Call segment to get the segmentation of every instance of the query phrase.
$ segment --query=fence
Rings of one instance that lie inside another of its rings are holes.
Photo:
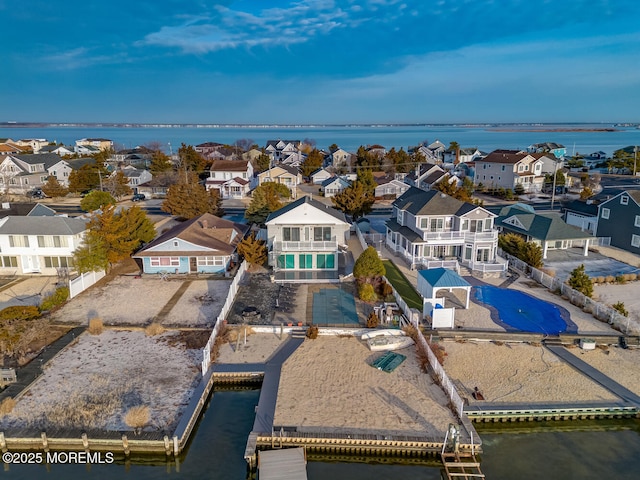
[[[419,329],[420,325],[420,320],[422,313],[415,309],[411,309],[389,280],[384,276],[382,276],[385,282],[392,287],[392,292],[397,304],[403,312],[405,316],[409,321],[415,328]]]
[[[89,272],[81,274],[80,276],[70,281],[69,284],[70,298],[74,297],[94,284],[99,280],[104,277],[106,273],[103,271],[98,272]]]
[[[213,329],[209,339],[202,352],[203,353],[202,364],[201,363],[203,377],[207,375],[211,362],[211,351],[215,342],[216,337],[224,322],[224,320],[228,313],[233,303],[241,281],[243,280],[247,267],[247,262],[243,260],[230,286],[226,301],[225,302],[220,313],[217,318]]]
[[[360,242],[363,251],[367,249],[368,246],[366,241],[358,225],[356,223],[355,228],[355,229],[357,237]]]
[[[500,249],[498,249],[498,254],[509,261],[509,264],[526,274],[529,274],[531,278],[551,291],[559,293],[574,305],[589,313],[597,320],[606,322],[618,330],[627,334],[631,333],[638,334],[640,331],[640,324],[637,319],[632,319],[623,315],[612,307],[600,303],[575,290],[558,278],[543,272],[531,266],[519,259],[508,254]]]

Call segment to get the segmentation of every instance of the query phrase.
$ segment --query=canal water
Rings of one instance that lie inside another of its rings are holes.
[[[482,469],[488,479],[513,480],[579,479],[583,480],[609,478],[619,480],[640,479],[640,422],[635,420],[610,422],[579,422],[491,425],[479,430],[484,442]],[[246,464],[243,457],[247,437],[252,427],[254,410],[259,398],[259,390],[215,392],[186,453],[177,462],[166,463],[162,460],[136,459],[130,462],[118,461],[110,465],[20,465],[4,466],[0,471],[0,478],[30,480],[41,479],[88,479],[92,480],[120,478],[142,480],[162,478],[171,479],[218,479],[243,480],[247,478]],[[436,466],[387,464],[388,460],[366,463],[325,461],[310,461],[307,467],[309,480],[368,480],[376,477],[391,480],[440,480],[440,469]]]

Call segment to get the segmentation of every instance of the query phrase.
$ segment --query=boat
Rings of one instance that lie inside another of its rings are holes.
[[[384,329],[380,330],[373,330],[362,335],[361,339],[366,341],[371,351],[386,351],[397,350],[411,346],[414,342],[404,331],[397,329]]]

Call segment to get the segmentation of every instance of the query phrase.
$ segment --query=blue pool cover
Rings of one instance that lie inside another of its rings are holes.
[[[492,286],[479,286],[474,288],[475,299],[479,302],[488,306],[491,311],[491,316],[494,321],[509,331],[518,331],[556,335],[560,333],[577,333],[577,326],[571,321],[569,312],[565,309],[556,305],[539,299],[520,291],[500,288]]]
[[[313,294],[312,320],[313,325],[338,326],[346,326],[351,327],[360,325],[356,310],[355,299],[352,295],[339,289],[321,289],[320,291]]]

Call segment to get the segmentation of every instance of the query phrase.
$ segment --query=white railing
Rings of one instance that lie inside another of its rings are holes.
[[[202,351],[203,355],[201,364],[203,377],[206,375],[210,367],[211,361],[211,351],[215,342],[216,338],[233,303],[241,281],[243,280],[247,268],[247,264],[245,260],[243,261],[238,269],[234,278],[230,285],[227,297],[220,313],[217,318],[213,329],[209,339]]]
[[[497,239],[498,235],[498,231],[491,231],[487,232],[465,232],[465,237],[464,235],[465,240],[472,241],[493,241]]]
[[[462,265],[463,265],[471,269],[471,270],[480,271],[484,273],[489,272],[505,272],[508,268],[508,261],[505,260],[497,256],[495,262],[478,262],[466,260],[461,260]]]
[[[288,251],[337,251],[338,245],[336,237],[332,237],[331,241],[278,241],[274,242],[273,250],[279,252]]]
[[[363,251],[367,249],[367,243],[357,223],[356,223],[355,227],[356,235],[358,239],[363,250]]]
[[[69,282],[69,293],[71,299],[97,282],[99,280],[105,276],[105,271],[100,271],[98,272],[87,272],[82,274],[78,277],[74,279]]]
[[[444,231],[440,232],[423,232],[423,240],[427,241],[430,240],[440,240],[444,241],[449,240],[464,240],[465,236],[465,232],[457,231]]]

